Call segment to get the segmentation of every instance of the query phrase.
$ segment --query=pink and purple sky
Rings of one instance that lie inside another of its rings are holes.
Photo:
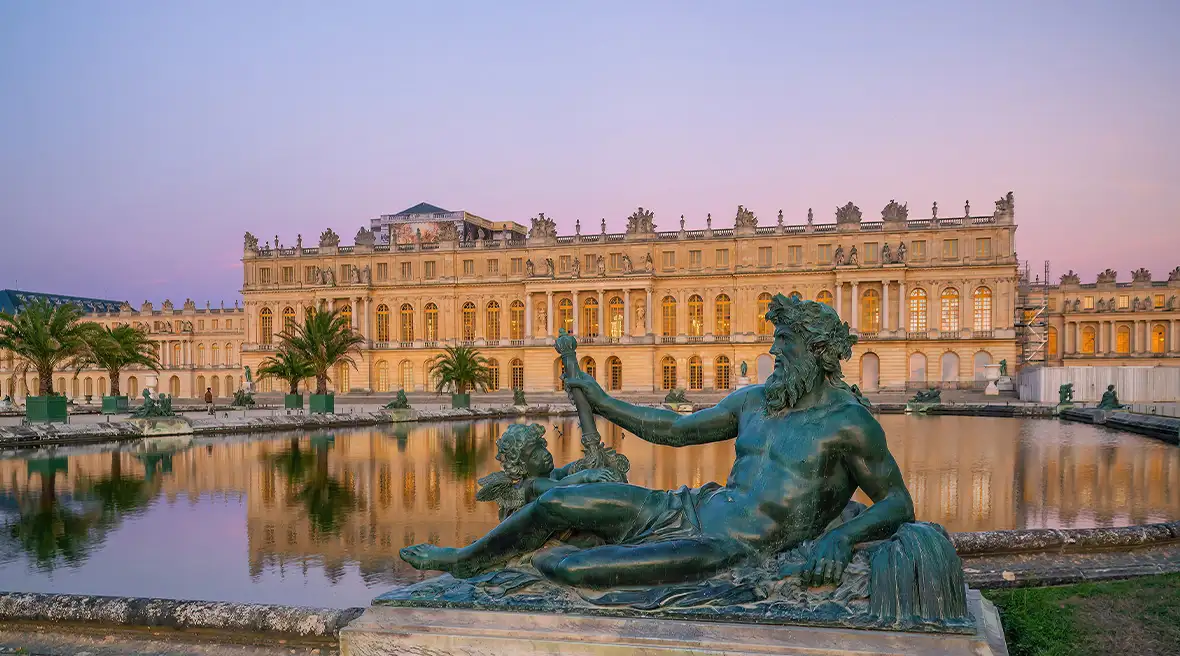
[[[781,207],[789,223],[801,223],[812,206],[819,222],[833,221],[835,208],[852,199],[870,219],[891,199],[909,203],[912,216],[927,216],[934,200],[943,216],[961,215],[965,199],[981,214],[1010,189],[1016,193],[1019,257],[1037,270],[1051,258],[1054,279],[1072,267],[1087,281],[1109,266],[1125,281],[1141,265],[1163,279],[1180,258],[1180,3],[1171,1],[905,2],[461,2],[146,2],[0,2],[0,286],[125,300],[228,301],[238,298],[242,233],[293,244],[298,232],[310,243],[329,225],[347,242],[372,217],[423,202],[524,224],[539,211],[556,218],[564,234],[579,217],[591,232],[603,216],[615,232],[638,204],[654,210],[658,228],[703,227],[707,212],[726,227],[740,202],[770,224]]]

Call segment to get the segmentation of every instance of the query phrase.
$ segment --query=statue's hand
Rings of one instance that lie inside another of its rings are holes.
[[[564,376],[563,380],[567,390],[571,391],[577,389],[582,390],[590,402],[594,403],[606,396],[604,391],[594,378],[584,372],[579,372],[575,375],[568,375]]]
[[[823,585],[829,582],[835,585],[839,584],[845,568],[852,558],[852,545],[849,540],[836,531],[830,531],[822,536],[813,547],[810,558],[803,570],[802,574],[805,582],[813,586]]]
[[[562,479],[562,483],[567,484],[602,483],[603,482],[618,482],[618,476],[611,470],[602,468],[590,469],[581,471]]]

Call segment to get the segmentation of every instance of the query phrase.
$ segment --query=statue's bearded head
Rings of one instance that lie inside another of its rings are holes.
[[[843,382],[840,361],[851,357],[851,348],[857,338],[849,333],[848,323],[842,322],[834,309],[825,304],[777,294],[771,302],[766,317],[775,327],[775,340],[770,352],[775,359],[774,370],[765,383],[765,393],[768,409],[773,413],[781,413],[787,410],[818,385],[825,382],[841,388],[847,388],[847,384]]]

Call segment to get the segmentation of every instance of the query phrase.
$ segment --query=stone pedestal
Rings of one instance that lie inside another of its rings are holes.
[[[968,602],[977,625],[973,634],[913,633],[836,628],[655,619],[640,617],[609,617],[422,608],[371,607],[339,633],[343,656],[420,656],[428,654],[459,656],[635,656],[783,656],[790,655],[829,656],[857,654],[1008,656],[1002,629],[994,606],[975,591],[968,592]]]
[[[985,390],[985,395],[992,396],[999,396],[999,390],[996,382],[999,378],[1000,365],[995,364],[984,365],[985,375],[988,384]]]
[[[193,429],[191,423],[182,416],[172,416],[170,417],[135,418],[127,419],[128,423],[137,426],[143,436],[166,435],[193,435]]]
[[[737,383],[737,389],[740,389],[750,385],[751,384],[749,376],[739,376]]]
[[[1001,376],[997,382],[997,387],[999,391],[1005,392],[1014,391],[1015,388],[1013,380],[1011,376]]]

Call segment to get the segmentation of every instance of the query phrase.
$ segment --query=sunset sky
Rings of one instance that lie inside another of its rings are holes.
[[[1109,266],[1125,280],[1141,265],[1164,279],[1180,255],[1180,2],[785,2],[345,2],[46,2],[0,2],[0,286],[125,300],[233,302],[238,296],[243,232],[293,245],[298,232],[310,244],[329,226],[348,242],[371,217],[424,202],[521,224],[540,211],[555,218],[565,234],[578,218],[594,233],[601,217],[617,232],[638,204],[655,210],[657,228],[702,227],[709,212],[716,227],[729,226],[740,202],[769,224],[781,207],[789,223],[803,223],[809,206],[823,223],[851,199],[872,219],[891,198],[909,204],[911,217],[927,217],[935,200],[943,216],[990,212],[1002,193],[1015,191],[1018,255],[1037,271],[1051,258],[1054,278],[1073,268],[1088,282]]]

